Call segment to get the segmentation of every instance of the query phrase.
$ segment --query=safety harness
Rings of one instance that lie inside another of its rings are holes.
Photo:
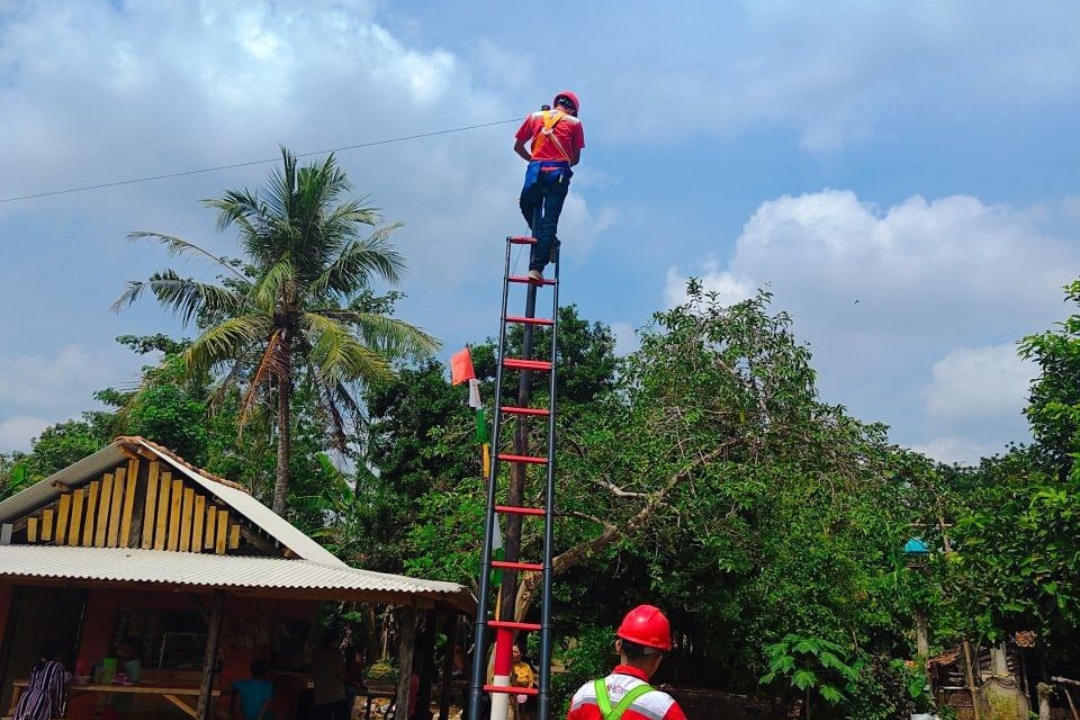
[[[567,115],[562,111],[557,109],[553,111],[542,111],[543,125],[539,133],[533,141],[532,150],[534,157],[537,152],[545,143],[549,139],[553,142],[559,153],[567,163],[571,162],[571,158],[562,145],[554,133],[554,127]]]
[[[594,685],[598,707],[604,720],[619,720],[632,703],[645,694],[654,690],[650,685],[644,683],[635,687],[625,694],[618,704],[612,707],[605,683],[605,678],[595,680]]]

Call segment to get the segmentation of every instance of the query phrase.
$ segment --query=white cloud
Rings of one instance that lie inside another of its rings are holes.
[[[615,336],[616,342],[614,351],[617,356],[624,357],[639,349],[640,345],[640,338],[637,333],[635,328],[631,323],[623,322],[612,322],[610,327]]]
[[[730,272],[721,269],[716,261],[710,257],[696,276],[701,282],[704,292],[715,293],[722,306],[729,306],[752,297],[758,289],[753,280],[735,275]],[[686,301],[686,286],[688,278],[681,276],[676,268],[670,267],[667,272],[664,293],[665,305],[670,308]]]
[[[616,211],[610,207],[601,207],[595,213],[589,208],[584,198],[579,194],[573,192],[567,196],[559,224],[560,237],[573,238],[572,242],[563,243],[565,254],[579,264],[593,251],[597,239],[605,233],[616,221]]]
[[[33,407],[52,407],[61,402],[76,389],[85,387],[88,376],[94,376],[103,382],[109,373],[101,372],[105,359],[92,357],[83,347],[70,345],[59,349],[54,357],[27,355],[10,357],[0,356],[0,403],[10,406]]]
[[[27,449],[30,438],[46,426],[73,417],[94,406],[93,393],[106,387],[129,388],[135,384],[138,366],[151,362],[149,358],[138,356],[114,346],[105,351],[89,351],[79,345],[67,345],[56,350],[54,355],[28,354],[9,356],[0,355],[0,417],[7,416],[0,423],[0,452],[16,449]]]
[[[681,300],[686,276],[701,276],[706,286],[735,301],[749,294],[751,288],[769,286],[775,295],[775,308],[792,311],[798,338],[810,342],[824,398],[847,405],[859,417],[904,427],[897,441],[924,444],[934,437],[952,437],[955,448],[967,437],[973,444],[991,447],[1027,437],[1021,410],[1030,369],[1012,356],[1013,342],[1061,319],[1061,287],[1072,279],[1080,262],[1080,228],[1069,217],[1069,207],[1046,205],[1030,209],[986,204],[970,196],[954,196],[931,201],[916,196],[886,210],[862,201],[851,191],[830,190],[763,202],[744,227],[731,260],[723,267],[708,257],[694,270],[668,269],[664,298],[670,303]]]
[[[1034,363],[1019,358],[1015,342],[991,347],[954,349],[931,368],[932,381],[923,391],[927,413],[934,417],[975,419],[985,415],[998,416],[1017,412],[1025,404],[1030,382],[1037,372]]]
[[[910,449],[928,456],[943,463],[951,464],[972,465],[977,464],[980,459],[1000,452],[1003,448],[984,445],[963,437],[939,437],[924,443],[917,443],[912,445]]]
[[[41,431],[53,423],[42,418],[23,415],[17,415],[0,420],[0,452],[5,452],[16,450],[27,452],[31,449],[31,440],[40,435]]]
[[[803,149],[816,153],[837,151],[852,143],[888,133],[913,117],[935,116],[966,122],[974,110],[999,106],[1005,97],[1011,107],[1049,106],[1080,91],[1080,66],[1073,30],[1080,22],[1080,10],[1075,4],[1039,3],[1027,6],[959,0],[945,4],[924,2],[890,6],[882,3],[833,3],[818,1],[795,3],[683,4],[680,12],[644,23],[631,11],[607,18],[608,33],[627,46],[591,72],[591,100],[614,114],[626,106],[626,97],[641,98],[630,118],[610,130],[629,142],[666,142],[687,133],[727,137],[760,127],[780,127],[795,132]],[[656,37],[679,37],[659,59],[647,49]]]

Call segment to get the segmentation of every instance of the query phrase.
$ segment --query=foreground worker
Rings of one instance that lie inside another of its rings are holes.
[[[642,604],[630,611],[625,617],[617,632],[615,647],[620,656],[620,663],[607,677],[584,684],[574,695],[566,720],[685,720],[686,716],[675,700],[666,693],[651,687],[646,681],[658,670],[664,652],[671,649],[671,634],[669,621],[657,607]]]
[[[577,96],[568,90],[556,95],[553,103],[554,109],[532,113],[523,123],[516,134],[515,152],[529,163],[519,203],[523,215],[537,241],[532,248],[529,270],[529,278],[535,282],[542,281],[544,268],[557,254],[557,225],[573,173],[570,168],[578,163],[584,143],[583,127],[578,119],[579,103]],[[539,224],[533,228],[534,219],[539,209]],[[530,143],[528,151],[525,143]]]

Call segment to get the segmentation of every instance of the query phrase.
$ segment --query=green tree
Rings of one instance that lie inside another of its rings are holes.
[[[173,254],[194,254],[213,262],[224,274],[217,285],[182,277],[171,268],[155,273],[146,281],[132,281],[113,307],[118,309],[135,302],[148,288],[160,304],[176,313],[186,323],[197,322],[201,332],[182,355],[187,369],[193,375],[221,370],[220,382],[246,385],[240,423],[244,424],[262,389],[269,386],[276,405],[277,456],[273,500],[274,512],[285,514],[289,487],[292,432],[292,398],[298,379],[303,377],[317,397],[338,445],[344,447],[349,428],[361,422],[362,414],[353,385],[389,376],[393,357],[434,351],[438,342],[417,327],[367,308],[364,294],[373,278],[397,284],[405,263],[388,239],[397,225],[383,226],[364,239],[361,229],[378,225],[379,214],[362,199],[346,199],[351,186],[332,156],[304,167],[283,147],[283,167],[273,173],[263,191],[228,191],[222,198],[204,201],[218,212],[218,229],[237,228],[245,262],[241,264],[215,255],[182,238],[155,232],[134,232],[130,237],[158,239]]]
[[[1073,471],[1076,455],[1080,450],[1080,315],[1074,314],[1059,324],[1058,329],[1027,336],[1020,342],[1019,353],[1022,358],[1034,361],[1040,373],[1031,385],[1030,402],[1025,411],[1032,429],[1037,447],[1046,454],[1054,470],[1063,478]],[[1066,299],[1080,305],[1080,278],[1065,287]]]
[[[1069,674],[1080,660],[1080,596],[1074,579],[1080,575],[1080,480],[1076,462],[1080,446],[1080,314],[1073,314],[1053,329],[1025,337],[1019,344],[1019,355],[1034,362],[1039,371],[1032,383],[1026,414],[1035,440],[1030,446],[1013,446],[1001,455],[984,459],[978,467],[947,475],[948,511],[956,525],[951,532],[952,552],[937,563],[936,576],[944,589],[937,615],[939,625],[956,635],[997,644],[1016,630],[1034,630],[1038,638],[1037,650],[1050,673]],[[1066,300],[1080,304],[1080,279],[1065,287]]]

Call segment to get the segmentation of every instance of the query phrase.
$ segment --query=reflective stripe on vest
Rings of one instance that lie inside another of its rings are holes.
[[[616,706],[612,707],[604,679],[598,679],[593,682],[598,706],[604,720],[619,720],[632,703],[643,695],[654,690],[651,686],[645,683],[634,688],[627,692]]]
[[[572,161],[570,157],[554,134],[554,128],[567,114],[559,110],[542,112],[543,126],[538,134],[534,138],[532,146],[532,153],[534,158],[538,151],[543,145],[547,139],[551,140],[560,154],[567,162]]]

